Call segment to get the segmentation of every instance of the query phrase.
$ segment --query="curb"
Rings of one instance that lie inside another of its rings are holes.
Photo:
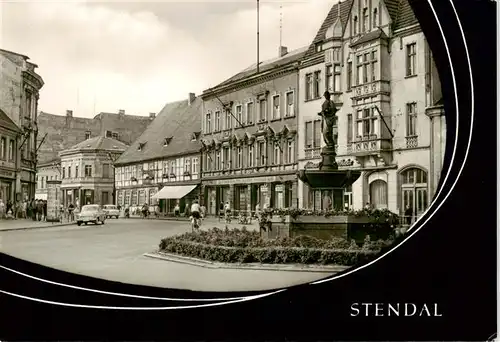
[[[317,272],[334,274],[345,270],[351,268],[347,266],[341,266],[337,265],[333,266],[300,265],[294,264],[287,265],[281,264],[240,264],[242,263],[234,264],[214,262],[205,260],[166,253],[155,251],[157,252],[144,253],[143,256],[151,258],[187,264],[194,266],[216,269],[230,269],[253,270],[276,271],[301,272]]]
[[[70,226],[76,224],[74,223],[66,223],[62,224],[56,224],[43,226],[31,227],[24,227],[14,228],[0,229],[0,233],[6,231],[25,230],[38,229],[42,229],[58,227]]]

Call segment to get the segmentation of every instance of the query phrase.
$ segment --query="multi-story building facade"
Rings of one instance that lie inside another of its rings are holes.
[[[13,201],[15,197],[16,167],[17,163],[16,158],[17,154],[15,150],[17,145],[18,137],[21,133],[21,131],[13,121],[0,109],[0,198],[5,204],[8,201]]]
[[[114,162],[129,146],[117,140],[101,136],[88,139],[70,148],[60,152],[61,164],[61,178],[62,204],[66,207],[72,203],[78,207],[83,205],[92,204],[98,204],[105,205],[113,202],[115,172],[114,167]]]
[[[146,203],[151,206],[158,205],[162,213],[173,213],[175,205],[179,201],[181,212],[195,199],[199,197],[200,173],[201,167],[200,163],[201,99],[190,93],[188,100],[173,102],[167,104],[143,133],[115,163],[116,173],[117,204],[134,209],[140,207]]]
[[[60,180],[62,174],[61,166],[59,157],[58,159],[51,160],[41,163],[37,164],[37,184],[36,188],[35,199],[47,200],[48,190],[47,181],[54,180]]]
[[[341,169],[362,169],[362,176],[340,196],[332,196],[338,200],[333,206],[360,209],[367,203],[376,208],[384,208],[402,214],[408,205],[417,215],[425,210],[432,198],[440,176],[445,140],[444,110],[441,104],[441,86],[431,52],[417,20],[407,0],[349,0],[333,6],[308,51],[300,68],[300,85],[304,87],[300,94],[299,153],[300,167],[314,167],[320,160],[319,151],[323,143],[320,136],[321,122],[318,113],[321,109],[322,95],[326,89],[333,94],[332,99],[338,108],[336,133],[337,145],[337,161]],[[308,208],[322,208],[324,193],[310,190],[304,183],[299,186],[299,205]]]
[[[298,65],[307,48],[287,52],[286,47],[279,47],[279,58],[260,63],[259,69],[254,65],[213,88],[203,92],[203,177],[202,181],[204,202],[209,214],[216,214],[221,202],[230,204],[232,211],[253,211],[258,203],[260,207],[269,206],[279,208],[297,206],[297,162],[296,158],[297,142],[297,106],[299,78]]]
[[[7,173],[2,181],[4,191],[11,193],[7,196],[12,200],[30,200],[34,198],[36,183],[37,139],[38,130],[37,125],[37,108],[40,90],[44,84],[43,79],[35,71],[37,65],[30,62],[28,56],[9,51],[0,49],[0,108],[3,112],[17,127],[19,131],[13,142],[13,154],[15,181],[12,180],[12,170]]]

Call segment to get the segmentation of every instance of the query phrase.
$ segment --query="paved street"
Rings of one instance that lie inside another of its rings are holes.
[[[156,249],[162,237],[182,233],[190,230],[189,223],[163,220],[117,219],[108,219],[105,225],[91,225],[78,227],[77,225],[13,231],[0,231],[0,247],[2,252],[22,259],[69,272],[116,281],[135,284],[203,291],[237,291],[270,289],[304,283],[327,277],[327,273],[220,269],[211,269],[144,257],[142,254]],[[216,218],[204,223],[206,228],[215,226]]]

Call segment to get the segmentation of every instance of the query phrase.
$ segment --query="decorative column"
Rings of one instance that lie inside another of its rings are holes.
[[[298,206],[298,182],[299,181],[295,180],[291,182],[292,203],[290,203],[290,205],[291,208],[297,208]]]
[[[229,189],[228,198],[227,196],[230,206],[231,210],[233,213],[235,209],[234,206],[234,184],[230,184]]]
[[[252,210],[255,208],[252,208],[251,197],[251,193],[252,185],[250,184],[248,185],[247,186],[246,194],[247,202],[247,208],[248,214],[250,217]]]
[[[431,119],[430,138],[430,156],[429,185],[429,202],[434,195],[441,176],[442,166],[444,159],[445,148],[446,130],[444,114],[444,107],[440,105],[438,106],[430,107],[426,109],[426,115]]]

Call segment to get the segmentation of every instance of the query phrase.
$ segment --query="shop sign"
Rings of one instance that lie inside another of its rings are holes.
[[[244,184],[266,183],[270,183],[288,181],[294,180],[296,178],[293,176],[270,176],[266,177],[256,177],[248,178],[226,179],[210,180],[204,181],[205,185],[221,185]]]

